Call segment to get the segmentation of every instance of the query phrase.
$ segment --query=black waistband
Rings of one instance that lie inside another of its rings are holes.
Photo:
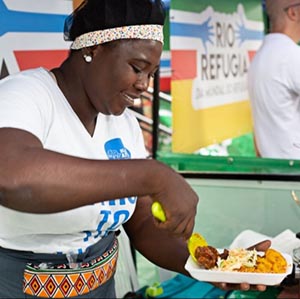
[[[117,235],[113,232],[112,232],[93,245],[87,248],[85,252],[80,254],[73,253],[71,252],[67,254],[58,254],[38,253],[8,249],[6,248],[0,247],[0,255],[5,254],[9,258],[20,260],[25,262],[36,263],[49,262],[57,264],[70,262],[70,258],[75,262],[87,262],[97,257],[111,248]]]

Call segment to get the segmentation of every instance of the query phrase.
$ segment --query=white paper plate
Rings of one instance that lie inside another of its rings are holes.
[[[287,254],[281,253],[287,261],[287,269],[286,273],[255,273],[241,272],[221,271],[201,269],[193,259],[190,255],[185,265],[185,269],[189,272],[192,277],[200,281],[211,282],[238,283],[247,283],[255,285],[259,284],[272,286],[280,284],[284,279],[284,278],[292,272],[293,264],[291,256]]]

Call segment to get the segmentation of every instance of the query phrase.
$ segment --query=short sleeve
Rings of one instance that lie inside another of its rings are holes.
[[[0,86],[0,127],[5,127],[21,129],[29,132],[34,135],[43,143],[47,135],[49,124],[51,117],[51,105],[49,99],[49,93],[45,87],[35,78],[19,75],[20,76],[4,79],[2,80]]]

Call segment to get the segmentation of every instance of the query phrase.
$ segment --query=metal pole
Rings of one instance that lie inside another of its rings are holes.
[[[160,74],[159,69],[155,72],[154,79],[153,93],[152,112],[152,117],[153,121],[152,130],[152,155],[153,159],[156,159],[159,139],[159,109],[160,101],[159,97],[160,85]]]

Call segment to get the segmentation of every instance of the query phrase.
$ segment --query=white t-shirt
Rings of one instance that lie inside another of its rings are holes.
[[[277,33],[273,33],[266,36],[262,46],[256,54],[250,65],[249,74],[249,90],[253,116],[255,135],[258,149],[262,157],[290,159],[300,159],[300,47],[286,35]]]
[[[39,68],[37,69],[29,70],[7,77],[0,82],[0,127],[10,127],[22,129],[30,132],[38,138],[46,149],[78,157],[93,159],[116,159],[145,158],[147,154],[144,145],[142,133],[136,118],[127,109],[121,116],[110,116],[99,114],[94,134],[90,136],[47,70]],[[23,213],[0,206],[0,246],[12,249],[46,253],[67,252],[79,253],[84,252],[87,247],[97,242],[110,231],[116,230],[119,226],[130,218],[135,208],[136,197],[129,197],[90,205],[63,212],[50,214],[37,214]]]

